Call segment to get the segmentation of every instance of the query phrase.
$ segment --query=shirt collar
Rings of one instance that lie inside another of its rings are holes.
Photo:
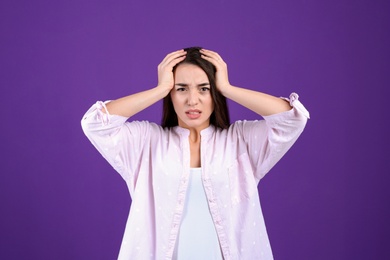
[[[173,129],[175,132],[185,137],[188,137],[190,132],[188,129],[179,126],[175,126]],[[201,129],[200,135],[202,136],[206,136],[210,135],[215,132],[215,128],[214,126],[210,124],[208,127],[202,130]]]

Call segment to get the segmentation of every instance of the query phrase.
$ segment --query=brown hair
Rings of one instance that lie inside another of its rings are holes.
[[[185,59],[179,63],[173,68],[173,72],[175,72],[176,68],[182,64],[186,63],[195,65],[201,68],[206,74],[210,83],[210,90],[211,96],[213,101],[214,109],[210,117],[210,124],[216,126],[214,127],[225,129],[229,127],[230,121],[226,98],[217,90],[215,80],[215,74],[216,70],[213,64],[206,60],[202,58],[199,51],[203,48],[197,47],[191,47],[183,49],[187,52]],[[173,105],[170,94],[168,94],[163,100],[163,114],[161,123],[162,127],[173,127],[178,125],[178,119],[175,111]]]

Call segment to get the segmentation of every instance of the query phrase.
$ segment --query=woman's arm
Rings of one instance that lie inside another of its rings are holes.
[[[227,64],[223,60],[218,53],[203,49],[202,48],[201,52],[204,59],[212,63],[216,68],[216,82],[218,90],[227,98],[232,100],[262,116],[267,116],[278,113],[287,111],[291,109],[290,104],[284,100],[280,98],[276,97],[263,93],[251,90],[241,88],[233,86],[229,83],[228,77]]]
[[[172,70],[175,65],[185,59],[186,52],[183,50],[178,50],[180,51],[173,52],[167,55],[162,62],[158,65],[158,83],[157,87],[144,91],[121,98],[107,103],[106,107],[110,114],[123,116],[126,117],[130,117],[148,107],[152,105],[166,96],[174,86],[174,78]],[[101,111],[105,112],[104,110]]]
[[[280,98],[274,96],[259,92],[251,90],[241,88],[233,86],[225,88],[222,93],[225,97],[230,99],[242,105],[258,114],[262,116],[267,116],[290,110],[292,108],[288,102]]]

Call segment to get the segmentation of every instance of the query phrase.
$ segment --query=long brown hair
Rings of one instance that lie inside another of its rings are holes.
[[[187,52],[185,59],[179,63],[173,68],[173,72],[175,72],[176,68],[182,64],[186,63],[195,65],[201,68],[206,74],[210,83],[210,91],[214,106],[214,110],[210,117],[210,124],[216,126],[214,127],[225,129],[229,127],[230,123],[229,111],[228,110],[226,98],[217,90],[215,80],[215,74],[216,70],[213,64],[206,60],[202,58],[200,53],[201,47],[192,47],[183,49]],[[161,125],[165,128],[166,127],[170,128],[178,125],[178,120],[177,115],[174,109],[170,94],[168,94],[163,100],[163,112]]]

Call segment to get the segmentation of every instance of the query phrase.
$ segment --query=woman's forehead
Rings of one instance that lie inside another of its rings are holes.
[[[208,78],[206,73],[198,66],[190,64],[181,64],[176,68],[175,75],[175,81],[179,80],[192,80],[197,79],[203,81],[207,81],[208,83]]]

